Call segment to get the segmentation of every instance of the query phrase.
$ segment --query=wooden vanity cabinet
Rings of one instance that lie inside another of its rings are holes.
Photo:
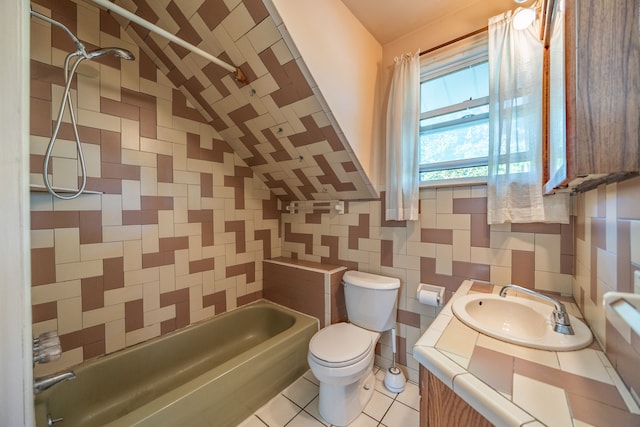
[[[554,152],[554,144],[564,144],[563,138],[550,138],[546,158],[548,168],[544,192],[549,193],[575,182],[576,178],[589,177],[574,188],[579,191],[585,191],[598,185],[602,182],[613,182],[637,174],[640,169],[640,0],[555,0],[555,9],[564,4],[565,29],[564,34],[566,129],[566,149],[563,164],[551,161],[550,166],[548,152]],[[554,91],[549,94],[550,102],[554,102]]]
[[[494,426],[490,422],[463,400],[446,385],[430,372],[425,367],[421,365],[419,370],[420,392],[421,399],[420,408],[420,427],[489,427]]]

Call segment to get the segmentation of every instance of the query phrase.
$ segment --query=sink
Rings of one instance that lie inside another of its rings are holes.
[[[452,304],[452,310],[455,316],[466,325],[484,334],[503,341],[531,348],[554,351],[569,351],[584,348],[592,342],[592,334],[586,324],[574,316],[568,315],[574,330],[574,335],[566,335],[554,331],[552,317],[553,307],[536,301],[515,296],[500,297],[496,294],[477,294],[465,295],[455,300]]]

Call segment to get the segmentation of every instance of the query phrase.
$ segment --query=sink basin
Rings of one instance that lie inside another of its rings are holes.
[[[468,326],[482,333],[497,339],[527,347],[553,351],[565,351],[576,350],[588,346],[592,341],[592,335],[590,330],[582,321],[571,315],[569,317],[574,330],[574,335],[565,335],[554,331],[552,317],[553,307],[533,300],[512,296],[501,297],[496,294],[468,294],[455,300],[452,305],[452,311],[457,318]]]

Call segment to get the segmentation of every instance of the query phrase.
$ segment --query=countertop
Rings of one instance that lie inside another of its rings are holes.
[[[500,286],[466,280],[414,346],[413,353],[416,360],[435,375],[473,408],[497,426],[572,426],[576,427],[597,426],[640,426],[640,409],[624,385],[621,379],[595,340],[589,347],[577,351],[559,352],[532,349],[500,341],[475,331],[458,320],[451,311],[451,305],[454,300],[468,293],[499,293]],[[579,318],[583,317],[574,301],[569,298],[562,300],[568,312]]]

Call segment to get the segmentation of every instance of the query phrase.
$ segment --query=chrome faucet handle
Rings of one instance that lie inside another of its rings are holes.
[[[46,363],[58,360],[61,356],[62,351],[59,345],[55,346],[47,347],[43,348],[34,353],[34,363]]]
[[[511,289],[527,294],[552,303],[554,307],[553,313],[554,331],[566,335],[575,335],[571,325],[569,316],[564,305],[559,300],[555,298],[515,284],[509,284],[502,287],[499,293],[500,297],[506,297],[507,291]]]

